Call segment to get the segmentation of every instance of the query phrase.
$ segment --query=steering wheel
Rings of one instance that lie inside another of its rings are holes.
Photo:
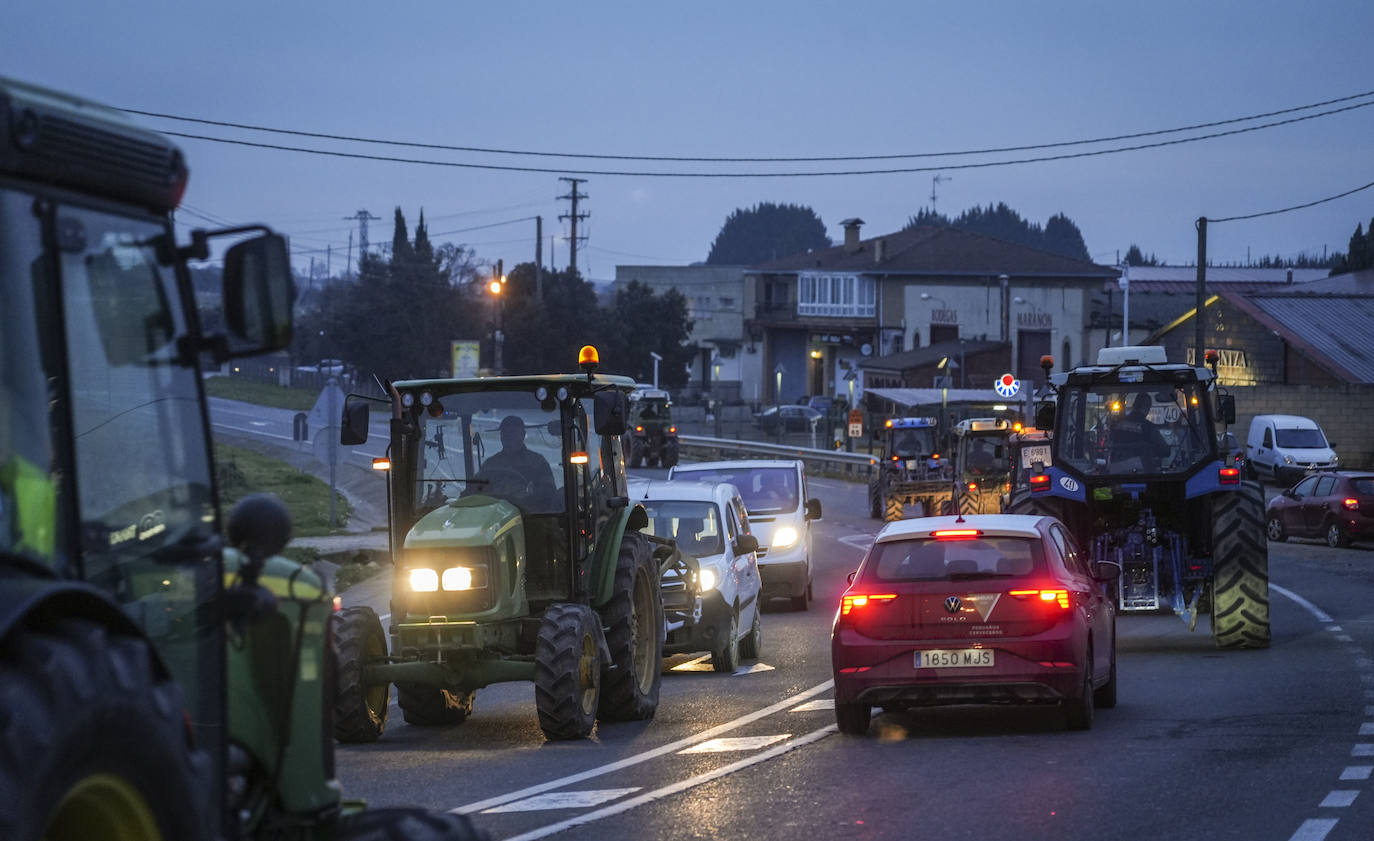
[[[513,469],[497,467],[488,469],[483,467],[474,478],[485,480],[486,486],[478,491],[497,497],[512,497],[527,498],[533,495],[534,483]]]

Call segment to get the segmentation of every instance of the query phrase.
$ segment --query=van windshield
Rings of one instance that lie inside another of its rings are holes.
[[[1297,448],[1322,449],[1328,446],[1323,434],[1320,429],[1312,428],[1278,428],[1276,432],[1276,446],[1284,448]]]

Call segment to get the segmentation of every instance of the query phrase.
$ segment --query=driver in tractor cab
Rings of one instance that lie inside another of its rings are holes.
[[[997,446],[996,442],[990,439],[976,439],[970,442],[967,468],[969,472],[981,474],[995,471],[999,466],[995,450]]]
[[[897,454],[905,457],[921,455],[921,445],[918,437],[912,429],[908,428],[903,431],[895,443],[894,448]]]
[[[488,478],[497,489],[504,485],[499,473],[516,474],[526,485],[516,494],[526,500],[534,502],[536,508],[545,504],[553,497],[556,486],[551,468],[546,460],[525,446],[526,429],[523,419],[516,415],[508,415],[498,424],[502,449],[485,460],[480,472]],[[493,495],[501,495],[498,491]]]
[[[1112,425],[1108,433],[1108,439],[1111,469],[1136,469],[1151,473],[1160,470],[1160,460],[1170,454],[1171,448],[1155,425],[1147,418],[1152,402],[1148,393],[1142,391],[1135,396],[1130,412]]]

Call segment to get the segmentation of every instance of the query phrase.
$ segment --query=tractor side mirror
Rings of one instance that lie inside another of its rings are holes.
[[[1103,582],[1116,580],[1122,573],[1122,567],[1115,562],[1109,561],[1098,561],[1093,564],[1092,573],[1094,579]]]
[[[814,498],[807,500],[806,507],[805,519],[810,520],[818,520],[822,519],[822,508],[819,499]]]
[[[647,513],[642,505],[635,505],[628,517],[626,528],[627,531],[639,531],[649,525],[649,519]]]
[[[1236,416],[1235,399],[1233,395],[1225,394],[1217,397],[1217,407],[1220,422],[1226,425],[1233,425],[1236,421]]]
[[[754,535],[748,534],[743,534],[736,538],[733,548],[735,555],[742,555],[757,551],[759,547],[758,539]]]
[[[290,342],[292,334],[292,309],[295,293],[285,237],[269,233],[239,242],[225,252],[222,290],[225,322],[228,334],[228,356],[244,356],[286,348]]]
[[[1049,402],[1038,407],[1035,414],[1035,424],[1038,429],[1045,430],[1050,430],[1054,428],[1056,413],[1056,406]]]
[[[617,388],[596,393],[594,400],[594,427],[597,434],[604,436],[616,436],[624,434],[628,430],[629,403],[627,395]]]
[[[346,401],[340,431],[340,444],[345,445],[357,445],[366,443],[368,437],[369,427],[370,406],[366,401],[358,400],[351,402]]]

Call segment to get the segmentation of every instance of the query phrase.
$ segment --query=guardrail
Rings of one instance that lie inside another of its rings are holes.
[[[750,458],[778,458],[801,459],[806,465],[808,473],[855,481],[867,481],[875,459],[869,455],[758,442],[697,436],[679,435],[680,454],[699,460],[712,460]]]

